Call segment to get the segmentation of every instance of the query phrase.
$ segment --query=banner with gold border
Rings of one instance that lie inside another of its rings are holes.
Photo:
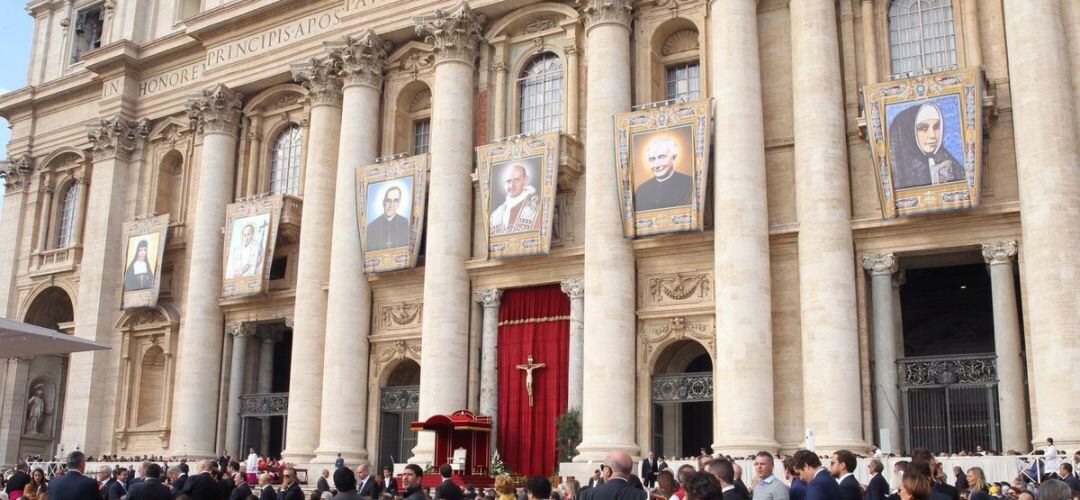
[[[865,86],[863,96],[867,125],[867,134],[883,218],[974,208],[981,204],[981,192],[983,120],[982,114],[983,82],[982,71],[977,68],[969,68]]]
[[[222,298],[233,298],[261,294],[267,291],[271,264],[276,244],[278,227],[283,204],[283,195],[270,195],[244,200],[226,206],[226,219],[223,264]]]
[[[362,247],[365,274],[371,274],[412,268],[416,266],[424,223],[428,176],[428,155],[419,155],[389,160],[359,167],[355,170],[358,233]]]
[[[706,199],[710,142],[711,100],[700,100],[616,115],[616,168],[625,237],[635,237],[674,232],[703,230],[703,211]]]
[[[170,218],[169,214],[139,218],[124,223],[122,229],[125,239],[124,268],[122,309],[130,309],[156,306],[159,296],[163,258]]]
[[[497,258],[550,253],[551,248],[558,174],[559,133],[554,132],[540,135],[519,137],[502,142],[476,147],[482,213],[485,221],[489,258]]]

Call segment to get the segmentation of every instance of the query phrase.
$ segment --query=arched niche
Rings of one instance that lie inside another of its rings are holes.
[[[393,104],[394,115],[392,123],[393,124],[392,151],[396,154],[400,153],[413,154],[423,152],[423,139],[417,138],[424,133],[422,129],[426,127],[427,133],[430,134],[430,122],[433,101],[431,89],[424,81],[415,81],[407,84],[398,92]]]
[[[23,379],[22,383],[18,382],[12,400],[13,410],[19,417],[19,457],[30,455],[46,458],[52,457],[59,436],[60,424],[62,420],[68,360],[67,355],[44,355],[25,360],[18,360],[16,367],[16,380]],[[33,293],[23,316],[24,322],[70,334],[73,328],[74,305],[69,292],[59,286],[45,285]]]
[[[179,327],[179,315],[171,306],[160,304],[153,308],[145,308],[126,311],[115,326],[122,332],[121,353],[120,394],[126,395],[120,401],[119,415],[120,429],[116,434],[118,452],[132,454],[150,454],[168,446],[171,415],[172,390],[175,365],[176,340]]]
[[[383,155],[414,152],[414,140],[417,124],[430,119],[431,111],[431,90],[434,84],[434,72],[432,47],[428,44],[413,40],[404,44],[392,52],[387,58],[383,94],[382,135],[381,150]]]
[[[702,50],[706,43],[706,2],[688,2],[680,4],[678,9],[672,10],[669,6],[645,5],[635,11],[634,66],[639,70],[634,76],[634,104],[643,104],[667,100],[667,69],[696,62],[698,66],[699,99],[708,98],[708,54]]]
[[[170,214],[177,218],[180,214],[183,189],[184,157],[180,151],[173,149],[164,155],[158,163],[157,172],[157,182],[154,200],[154,212],[161,214]]]

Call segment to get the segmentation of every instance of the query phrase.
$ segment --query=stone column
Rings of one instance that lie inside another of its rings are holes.
[[[88,205],[87,229],[80,266],[81,271],[75,313],[75,336],[112,345],[116,334],[115,325],[120,315],[123,262],[118,256],[123,254],[122,224],[125,218],[125,197],[129,173],[143,153],[150,125],[145,121],[133,122],[119,115],[96,122],[88,131],[93,166]],[[111,450],[112,433],[100,431],[112,425],[115,406],[101,403],[115,397],[115,388],[99,382],[103,380],[116,380],[120,364],[119,349],[114,350],[75,353],[70,356],[69,371],[73,376],[67,378],[61,432],[61,442],[66,450],[73,450],[77,444],[91,456]]]
[[[430,151],[429,206],[439,208],[428,213],[422,337],[422,352],[439,354],[425,357],[422,364],[419,418],[423,419],[435,414],[444,414],[467,407],[467,348],[470,282],[465,263],[470,254],[472,218],[472,171],[474,136],[475,59],[484,16],[473,13],[465,1],[450,9],[437,9],[433,13],[415,17],[416,31],[433,46],[435,79]],[[411,462],[429,462],[432,458],[435,437],[429,432],[420,432]]]
[[[496,76],[494,100],[495,104],[494,137],[498,139],[506,136],[506,87],[507,69],[505,59],[506,56],[505,51],[500,49],[498,52],[500,54],[493,65],[493,70]]]
[[[865,73],[865,85],[873,84],[879,82],[879,55],[877,51],[877,38],[875,32],[876,19],[874,15],[874,4],[873,0],[862,0],[861,5],[861,28],[863,56],[863,62]]]
[[[188,270],[184,315],[179,336],[179,357],[176,377],[171,446],[172,453],[179,456],[213,456],[217,425],[218,387],[217,382],[199,383],[183,383],[194,380],[218,381],[221,362],[224,330],[223,316],[218,304],[222,279],[223,239],[226,206],[231,200],[241,102],[240,94],[219,84],[191,97],[188,104],[189,116],[198,121],[198,129],[203,134],[197,186],[194,219],[189,222],[189,250],[191,255]]]
[[[499,312],[502,290],[498,289],[479,289],[474,292],[474,300],[483,306],[482,323],[480,391],[479,414],[492,417],[492,429],[491,434],[493,442],[497,433],[498,411],[498,334]]]
[[[1003,450],[1025,450],[1029,445],[1025,404],[1024,367],[1022,356],[1021,334],[1012,259],[1017,254],[1017,245],[1014,240],[982,245],[983,257],[989,267],[992,290],[994,326],[994,340],[998,381],[998,401]]]
[[[315,458],[315,449],[319,443],[323,391],[324,343],[327,326],[327,293],[324,288],[330,278],[330,256],[334,225],[335,185],[337,178],[339,137],[342,124],[342,82],[340,61],[327,57],[313,58],[292,67],[294,79],[306,88],[311,105],[303,189],[303,217],[299,244],[289,394],[289,411],[286,427],[286,445],[282,455],[284,460],[295,463],[306,463]],[[349,272],[343,268],[337,272]]]
[[[873,374],[874,413],[878,431],[872,438],[886,453],[901,450],[899,391],[897,385],[896,352],[896,332],[895,328],[893,275],[898,269],[895,257],[891,253],[862,256],[862,266],[871,273]],[[879,436],[887,433],[889,437],[889,447],[885,447]]]
[[[855,260],[850,222],[850,195],[842,77],[838,44],[837,18],[834,0],[791,0],[790,5],[794,118],[794,151],[796,198],[799,226],[798,243],[803,373],[804,425],[816,432],[816,445],[822,452],[844,448],[856,451],[867,448],[863,435],[859,353],[855,290]]]
[[[1076,332],[1080,331],[1080,308],[1076,305],[1080,292],[1080,261],[1071,255],[1080,247],[1080,226],[1074,222],[1080,211],[1080,154],[1077,136],[1077,116],[1070,86],[1077,68],[1070,69],[1061,2],[1054,0],[1004,0],[1004,10],[1018,175],[1023,252],[1028,306],[1026,310],[1033,368],[1034,406],[1040,438],[1051,435],[1059,449],[1080,448],[1080,426],[1075,425],[1075,415],[1080,415],[1080,397],[1062,397],[1062,391],[1076,394],[1080,389],[1080,343],[1076,341]]]
[[[74,237],[73,242],[76,246],[81,245],[83,238],[83,233],[86,216],[89,180],[84,172],[76,177],[76,181],[78,185],[78,196],[76,204],[75,224],[73,233]]]
[[[715,226],[714,251],[716,342],[716,378],[720,383],[714,384],[713,421],[724,425],[715,425],[713,450],[739,455],[779,449],[774,432],[774,399],[772,390],[761,390],[773,386],[770,255],[763,114],[757,27],[757,0],[711,0],[709,16],[711,67],[709,78],[718,116],[729,117],[715,122],[717,138],[714,162]]]
[[[54,188],[50,176],[43,174],[39,188],[42,194],[41,198],[42,202],[38,225],[39,233],[38,243],[37,247],[39,252],[43,252],[49,248],[48,240],[49,242],[52,211],[52,202],[54,194]]]
[[[279,335],[269,335],[260,339],[259,363],[256,384],[256,393],[261,394],[269,393],[272,391],[273,361],[274,346],[279,339]],[[269,448],[269,417],[262,417],[260,428],[260,447],[258,451],[265,454]]]
[[[585,291],[583,278],[567,279],[561,282],[561,290],[569,296],[571,306],[570,313],[568,363],[569,361],[568,378],[568,409],[581,409],[583,401],[584,377],[584,304]]]
[[[636,417],[635,399],[636,371],[635,261],[631,242],[623,236],[620,207],[615,178],[614,115],[629,111],[631,104],[630,28],[631,0],[588,0],[580,2],[586,30],[587,93],[585,150],[586,162],[584,287],[589,291],[585,298],[584,379],[602,382],[585,384],[583,391],[582,434],[583,438],[576,461],[602,460],[609,450],[623,450],[633,455],[639,452],[635,437]]]
[[[237,325],[232,329],[231,334],[233,338],[228,392],[226,422],[226,448],[230,455],[236,457],[244,456],[240,440],[241,421],[240,412],[240,398],[243,394],[243,383],[246,370],[247,337],[251,335],[250,327],[246,325]]]
[[[356,221],[356,168],[374,162],[377,152],[380,94],[383,76],[383,64],[389,47],[371,29],[349,37],[330,49],[330,57],[340,61],[344,77],[343,105],[341,113],[341,136],[337,158],[337,178],[331,246],[329,289],[327,300],[325,366],[322,388],[322,414],[316,463],[332,463],[339,452],[349,464],[367,458],[366,441],[367,386],[369,354],[369,331],[371,311],[371,293],[367,278],[363,273],[363,259]],[[351,390],[341,391],[338,383],[349,383]]]
[[[570,135],[574,137],[579,137],[580,126],[579,125],[579,100],[580,96],[578,92],[580,76],[579,52],[577,44],[574,41],[563,47],[565,57],[567,77],[566,82],[566,88],[571,90],[563,94],[567,97],[566,104],[565,123],[563,133]]]
[[[895,340],[895,351],[897,359],[905,357],[904,334],[902,313],[900,289],[906,282],[906,274],[904,268],[899,268],[891,280],[893,291],[893,307],[892,311],[894,324]]]

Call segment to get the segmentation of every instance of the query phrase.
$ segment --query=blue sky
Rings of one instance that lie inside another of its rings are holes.
[[[0,19],[3,27],[0,31],[0,69],[0,94],[21,88],[26,86],[26,77],[33,26],[32,18],[27,14],[24,8],[26,2],[22,0],[1,0],[0,5]],[[0,119],[0,159],[7,159],[7,146],[10,131],[6,120]],[[0,182],[0,196],[3,192],[3,186]]]

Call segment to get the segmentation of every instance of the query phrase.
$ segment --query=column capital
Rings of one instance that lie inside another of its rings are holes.
[[[603,24],[617,24],[629,28],[632,16],[632,4],[631,0],[577,0],[580,13],[583,19],[587,30]]]
[[[6,161],[0,161],[0,177],[4,177],[4,183],[8,193],[23,186],[29,180],[33,167],[33,159],[26,153]]]
[[[293,79],[307,90],[307,95],[313,106],[324,105],[341,106],[342,100],[343,81],[341,68],[342,64],[341,60],[331,56],[313,57],[290,65]]]
[[[394,45],[389,41],[383,40],[371,29],[365,29],[357,35],[346,35],[339,41],[326,46],[330,57],[339,61],[344,87],[357,86],[368,86],[380,91],[383,80],[383,66],[387,56]]]
[[[413,18],[417,35],[425,37],[425,41],[432,45],[436,65],[445,62],[462,62],[471,65],[475,62],[477,45],[482,38],[481,28],[486,19],[484,15],[474,13],[465,1],[461,1],[458,5],[450,9],[437,9],[430,13],[419,15]]]
[[[492,288],[490,289],[480,289],[474,290],[474,301],[482,304],[484,308],[493,307],[498,307],[501,303],[502,290],[497,288]]]
[[[187,109],[188,118],[195,122],[195,127],[199,133],[216,133],[235,136],[240,121],[242,100],[239,92],[230,89],[221,83],[188,96]]]
[[[985,262],[990,265],[1005,264],[1011,264],[1013,258],[1017,253],[1017,245],[1016,241],[1001,241],[982,245],[982,254]]]
[[[891,275],[898,270],[898,266],[894,254],[890,253],[872,254],[862,256],[862,266],[873,275]]]
[[[571,300],[583,298],[585,289],[584,278],[572,278],[570,279],[565,279],[561,281],[561,289],[563,293],[567,295]]]
[[[248,323],[243,323],[239,324],[231,325],[228,328],[230,334],[234,337],[251,337],[255,335],[256,331],[256,326]]]
[[[91,144],[89,151],[94,160],[100,160],[118,157],[124,159],[132,159],[140,157],[147,142],[149,131],[149,121],[145,119],[138,121],[128,120],[118,115],[108,118],[102,118],[96,122],[90,123],[87,127],[87,136]]]

